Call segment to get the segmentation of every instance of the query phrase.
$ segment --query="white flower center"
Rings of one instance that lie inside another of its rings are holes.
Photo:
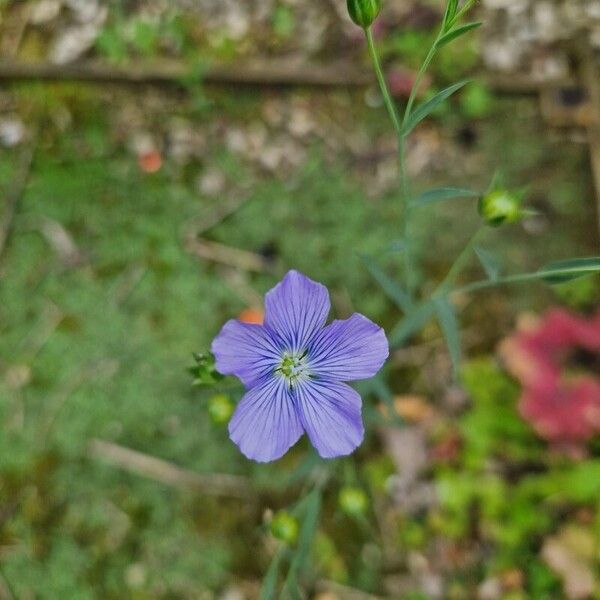
[[[308,362],[307,351],[295,352],[285,351],[279,364],[275,370],[276,373],[285,378],[291,387],[300,380],[307,379],[311,376],[308,366]]]

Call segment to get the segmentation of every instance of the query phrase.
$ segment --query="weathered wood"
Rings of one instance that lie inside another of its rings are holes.
[[[91,457],[104,461],[114,466],[144,477],[158,481],[166,485],[213,496],[227,496],[243,498],[250,498],[253,494],[250,482],[244,477],[226,474],[203,474],[181,468],[166,461],[101,439],[92,439],[89,444],[88,452]]]
[[[298,64],[290,61],[271,60],[232,65],[213,65],[198,73],[198,78],[206,84],[285,87],[306,86],[326,89],[340,87],[358,87],[367,85],[372,82],[372,75],[367,71],[359,69],[349,63],[340,63],[325,65]],[[184,86],[185,81],[193,80],[194,73],[189,66],[180,61],[163,61],[154,63],[132,64],[125,67],[118,67],[95,61],[86,61],[63,65],[41,62],[25,62],[1,61],[0,66],[0,80],[38,80],[49,81],[72,80],[96,82],[178,84]]]
[[[375,83],[373,74],[368,70],[347,62],[324,64],[305,64],[279,59],[257,61],[231,65],[213,65],[198,73],[198,79],[207,84],[237,86],[338,88],[361,88]],[[0,61],[0,80],[26,80],[59,81],[65,80],[140,84],[147,83],[184,85],[184,81],[193,80],[193,72],[190,67],[181,61],[172,60],[149,63],[135,63],[120,67],[92,60],[62,65],[43,62],[26,62]],[[563,79],[540,81],[530,76],[514,74],[506,76],[495,74],[484,76],[489,86],[497,92],[509,94],[535,94],[545,87],[574,84],[573,79]]]

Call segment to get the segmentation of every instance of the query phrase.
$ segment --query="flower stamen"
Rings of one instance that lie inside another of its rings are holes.
[[[285,351],[281,360],[274,372],[278,374],[286,379],[290,387],[297,383],[300,379],[306,379],[311,377],[308,367],[308,363],[307,356],[308,352],[306,350],[301,352],[293,352]]]

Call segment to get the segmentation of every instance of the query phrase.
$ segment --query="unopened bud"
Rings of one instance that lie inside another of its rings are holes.
[[[353,22],[364,29],[370,27],[377,17],[381,9],[381,0],[347,0],[347,6],[349,14]]]
[[[216,424],[221,425],[227,423],[233,414],[234,406],[229,396],[224,394],[218,394],[211,397],[208,402],[208,412],[212,420]]]
[[[486,194],[480,198],[478,207],[479,213],[488,225],[493,227],[497,227],[503,224],[518,222],[524,214],[521,208],[522,200],[518,195],[503,189],[496,189]]]
[[[346,486],[340,490],[338,500],[340,508],[347,514],[351,516],[359,516],[364,514],[368,507],[369,502],[366,493],[360,488],[356,487]]]
[[[298,535],[299,527],[298,520],[292,515],[286,511],[279,511],[272,519],[270,527],[271,532],[274,537],[281,540],[287,544],[292,545],[296,542]]]

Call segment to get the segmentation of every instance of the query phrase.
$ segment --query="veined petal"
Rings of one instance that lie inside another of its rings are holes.
[[[266,294],[265,301],[265,325],[279,335],[285,342],[291,351],[303,350],[317,331],[323,327],[327,318],[330,308],[329,294],[325,286],[313,281],[297,271],[291,270],[282,281]]]
[[[229,424],[229,432],[231,440],[238,446],[243,454],[248,458],[262,463],[276,460],[283,456],[298,440],[302,436],[303,431],[293,399],[289,392],[289,388],[283,378],[274,376],[265,378],[261,384],[247,392],[238,405]]]
[[[248,387],[261,378],[274,371],[281,356],[281,351],[278,340],[264,327],[260,325],[243,323],[236,320],[230,320],[223,327],[212,343],[211,350],[216,360],[216,368],[222,375],[235,375]]]
[[[343,383],[314,380],[304,381],[294,387],[294,396],[297,404],[299,416],[303,426],[311,442],[322,458],[332,458],[350,454],[360,445],[364,437],[364,429],[361,413],[362,402],[358,393],[349,386]]]
[[[384,330],[362,315],[355,314],[346,320],[333,322],[317,334],[309,346],[309,368],[312,374],[331,380],[348,381],[370,378],[376,374],[382,366],[389,355],[389,346]]]

